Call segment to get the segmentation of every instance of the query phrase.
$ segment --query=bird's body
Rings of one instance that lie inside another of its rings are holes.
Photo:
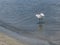
[[[42,13],[38,14],[36,14],[36,16],[39,20],[40,19],[44,17],[44,14]]]

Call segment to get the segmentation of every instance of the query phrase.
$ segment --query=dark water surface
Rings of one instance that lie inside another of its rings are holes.
[[[59,40],[60,38],[60,34],[59,36],[60,32],[60,0],[0,0],[0,22],[1,24],[0,25],[4,27],[17,32],[22,35],[33,38],[35,38],[39,39],[40,37],[44,37],[42,38],[48,40],[48,39],[51,40],[49,39],[53,40],[51,39],[56,40],[54,39]],[[40,25],[38,23],[37,25],[38,19],[34,16],[38,13],[39,13],[42,12],[45,14],[45,18],[44,19],[45,23]]]

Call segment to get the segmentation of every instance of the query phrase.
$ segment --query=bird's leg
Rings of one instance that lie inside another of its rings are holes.
[[[40,24],[40,20],[41,20],[39,17],[39,22]]]
[[[39,20],[38,24],[43,24],[44,22],[43,23],[43,18],[39,18]]]

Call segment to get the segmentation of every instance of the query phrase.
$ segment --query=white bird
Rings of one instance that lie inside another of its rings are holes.
[[[45,15],[42,13],[38,14],[36,14],[36,17],[39,19],[43,18]]]

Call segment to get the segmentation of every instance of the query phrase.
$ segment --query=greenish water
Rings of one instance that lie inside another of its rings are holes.
[[[0,25],[11,30],[15,31],[20,34],[28,37],[33,37],[38,39],[38,36],[40,39],[41,35],[43,37],[44,35],[44,39],[46,37],[50,39],[51,39],[52,36],[54,39],[59,39],[60,37],[59,32],[60,34],[60,0],[0,0],[0,22],[1,24]],[[39,13],[42,12],[45,14],[44,21],[46,22],[43,24],[36,24],[38,23],[38,19],[34,16],[38,13]]]

